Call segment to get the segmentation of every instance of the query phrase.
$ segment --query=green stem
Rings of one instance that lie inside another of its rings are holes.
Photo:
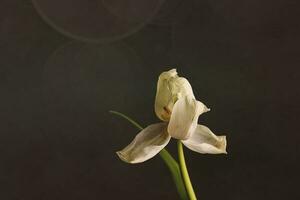
[[[161,150],[159,154],[160,154],[161,158],[165,161],[165,163],[168,167],[171,173],[176,186],[178,192],[181,198],[181,199],[186,200],[188,199],[188,195],[187,195],[183,180],[181,175],[179,165],[169,153],[166,149],[162,149],[164,150]]]
[[[141,130],[144,128],[132,119],[124,114],[116,111],[108,111],[111,113],[119,116],[122,117],[127,120],[140,130]]]
[[[182,200],[188,200],[188,195],[187,195],[183,180],[181,175],[180,168],[176,160],[172,157],[168,151],[164,148],[165,149],[161,150],[159,154],[166,164],[170,171],[174,182],[176,186],[178,192]],[[122,117],[127,120],[140,130],[141,130],[144,128],[132,119],[124,114],[116,111],[108,111],[111,113],[119,116]]]
[[[190,199],[191,200],[195,200],[197,199],[191,182],[188,172],[187,167],[185,162],[184,151],[183,153],[183,148],[182,144],[180,140],[178,140],[178,151],[179,163],[182,175],[185,185],[188,195]]]

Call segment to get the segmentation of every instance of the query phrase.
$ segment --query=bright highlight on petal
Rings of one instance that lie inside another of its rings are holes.
[[[195,130],[196,129],[199,116],[203,113],[209,111],[209,109],[202,103],[189,96],[179,99],[174,105],[170,121],[168,127],[168,131],[170,135],[174,138],[182,140],[185,140],[189,138]]]
[[[165,123],[156,123],[158,124],[153,124],[147,127],[140,132],[129,145],[122,150],[117,152],[117,155],[124,161],[130,163],[138,163],[143,162],[153,157],[161,151],[168,143],[170,139],[171,138],[167,132],[167,124]]]
[[[188,148],[199,153],[206,154],[218,154],[227,153],[226,150],[226,136],[217,136],[207,127],[202,125],[198,125],[195,131],[191,136],[189,139],[182,141],[183,144]]]

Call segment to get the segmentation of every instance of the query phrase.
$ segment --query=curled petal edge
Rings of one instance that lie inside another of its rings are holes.
[[[188,148],[196,152],[204,154],[227,154],[226,147],[227,147],[227,143],[226,136],[217,136],[207,127],[202,125],[198,125],[195,131],[188,140],[183,140],[182,143]]]
[[[120,159],[124,161],[125,162],[133,164],[138,163],[140,163],[150,159],[160,152],[169,142],[171,137],[169,135],[166,130],[167,128],[167,124],[165,123],[156,123],[158,124],[154,124],[150,125],[137,134],[133,141],[130,144],[120,151],[116,152]]]

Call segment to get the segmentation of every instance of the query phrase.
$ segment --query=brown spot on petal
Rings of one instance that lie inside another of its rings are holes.
[[[165,121],[169,121],[171,114],[171,112],[166,106],[164,107],[163,108],[164,113],[163,111],[160,115],[162,120]]]
[[[171,114],[171,112],[165,105],[163,108],[165,112],[169,115]]]

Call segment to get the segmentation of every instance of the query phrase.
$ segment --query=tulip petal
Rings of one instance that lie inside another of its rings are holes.
[[[169,121],[172,111],[174,105],[177,100],[182,97],[188,96],[192,96],[194,97],[193,91],[191,86],[187,79],[178,76],[177,73],[176,69],[173,69],[168,71],[161,73],[157,85],[157,90],[155,100],[155,112],[158,117],[159,118],[164,121]]]
[[[168,143],[170,139],[171,138],[167,132],[167,124],[165,123],[156,123],[158,124],[154,124],[150,125],[144,129],[139,133],[138,134],[130,144],[122,150],[117,152],[117,154],[120,158],[122,160],[129,163],[138,163],[143,162],[153,157],[161,151]]]
[[[189,139],[182,141],[183,144],[190,149],[199,153],[206,154],[220,154],[224,153],[227,154],[226,149],[226,136],[217,136],[207,127],[202,125],[198,125],[195,131],[191,136]]]
[[[171,136],[177,139],[184,140],[189,138],[192,133],[193,133],[197,126],[197,122],[200,115],[201,114],[210,110],[202,103],[201,102],[194,99],[193,96],[186,96],[184,97],[179,99],[174,105],[170,120],[168,127],[168,131]]]

